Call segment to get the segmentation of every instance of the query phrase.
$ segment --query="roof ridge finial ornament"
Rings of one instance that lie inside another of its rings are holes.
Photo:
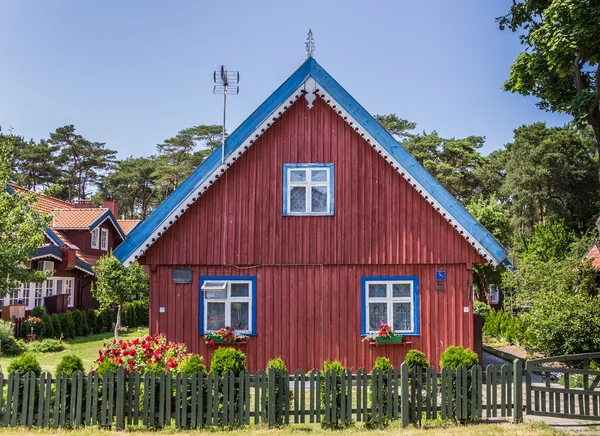
[[[307,54],[307,59],[313,57],[314,57],[315,45],[312,31],[309,27],[309,31],[307,37],[306,44],[305,42]]]

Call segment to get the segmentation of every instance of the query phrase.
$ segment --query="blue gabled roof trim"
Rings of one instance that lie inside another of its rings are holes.
[[[76,256],[76,262],[75,267],[80,269],[90,274],[91,275],[95,275],[91,265],[84,261],[80,258]]]
[[[107,219],[110,220],[122,239],[125,239],[125,234],[118,222],[116,218],[110,209],[108,209],[98,217],[95,221],[90,224],[89,229],[91,231],[95,229],[99,225]]]
[[[429,195],[445,208],[452,218],[462,226],[494,259],[497,263],[501,263],[507,256],[507,252],[483,226],[405,149],[341,86],[312,58],[309,58],[266,100],[225,140],[225,154],[226,158],[236,151],[274,111],[290,97],[306,79],[310,76],[347,112],[351,115],[362,128],[368,133],[404,168],[407,173],[427,191]],[[218,168],[221,160],[221,147],[218,147],[146,220],[138,226],[114,252],[118,259],[123,262],[131,256],[137,249],[146,244],[153,233],[170,214],[200,185]]]
[[[40,247],[36,250],[36,253],[32,256],[31,260],[40,259],[50,257],[55,259],[59,261],[63,261],[63,251],[55,246],[51,245]]]

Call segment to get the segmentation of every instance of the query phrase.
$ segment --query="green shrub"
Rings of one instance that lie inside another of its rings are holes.
[[[14,356],[22,354],[25,350],[25,342],[21,339],[16,339],[14,336],[14,325],[12,321],[0,320],[0,342],[2,353],[8,356]],[[22,330],[27,332],[27,328],[23,326]]]
[[[41,367],[39,363],[36,358],[32,355],[27,353],[13,360],[9,365],[7,369],[8,373],[16,372],[23,376],[31,372],[35,372],[36,376],[40,376],[41,372]]]
[[[97,311],[93,309],[87,310],[86,317],[87,322],[90,332],[91,333],[95,334],[100,333],[98,325],[97,316]]]
[[[112,372],[116,373],[117,370],[119,366],[117,363],[110,359],[105,359],[98,365],[97,372],[100,377],[102,377],[104,373],[108,372]]]
[[[43,353],[57,352],[62,351],[66,348],[65,344],[59,340],[55,339],[44,339],[41,341],[30,342],[27,346],[28,351]]]
[[[202,356],[195,354],[185,359],[177,368],[178,371],[187,374],[189,377],[196,373],[201,373],[206,376],[206,369],[204,364],[204,360]]]
[[[126,310],[124,313],[126,316],[124,319],[123,324],[133,327],[142,326],[148,326],[148,302],[141,300],[136,300],[128,303]]]
[[[275,385],[275,397],[277,398],[280,394],[280,390],[283,390],[283,387],[280,381],[279,377],[283,377],[288,369],[284,361],[281,357],[277,357],[268,361],[265,370],[266,373],[269,374],[269,369],[272,368],[276,378]],[[278,425],[283,425],[283,410],[284,410],[278,402],[275,402],[276,408],[276,415]],[[293,400],[293,391],[289,391],[289,403],[291,407]],[[269,401],[268,399],[269,379],[266,384],[267,388],[265,392],[267,397],[267,412]]]
[[[7,342],[2,345],[2,350],[5,355],[10,356],[16,356],[21,354],[25,352],[27,348],[24,340],[20,339],[10,338]]]
[[[212,355],[210,371],[222,376],[228,371],[232,371],[237,377],[241,372],[246,371],[246,358],[245,354],[238,350],[233,348],[221,347],[215,350]]]
[[[75,335],[81,337],[89,335],[89,330],[86,318],[84,313],[80,310],[74,310],[72,313],[72,317],[74,325],[75,331]]]
[[[420,368],[425,371],[429,368],[430,364],[423,352],[416,350],[409,350],[405,358],[405,363],[407,364],[409,372],[414,368]]]
[[[39,326],[40,336],[42,338],[53,338],[55,337],[53,327],[50,316],[48,315],[43,315],[41,318],[41,322]]]
[[[480,315],[482,319],[482,325],[485,324],[488,314],[489,316],[490,310],[489,305],[482,301],[475,301],[473,304],[473,313],[476,314]]]
[[[324,418],[321,422],[322,428],[329,429],[343,429],[352,425],[352,422],[342,421],[340,413],[341,408],[342,394],[343,396],[342,389],[341,380],[337,380],[335,383],[336,406],[337,413],[335,417],[332,417],[331,421],[328,425]],[[335,361],[323,361],[323,373],[335,374],[337,376],[344,374],[345,369],[342,363],[334,360]],[[326,404],[326,382],[321,380],[320,387],[320,392],[321,404]],[[329,399],[330,405],[333,400],[333,389],[330,389]],[[351,401],[348,397],[346,401]]]
[[[64,339],[67,339],[74,338],[74,328],[72,332],[71,330],[71,326],[66,312],[58,314],[58,318],[60,323],[61,328],[61,332],[63,336]]]
[[[53,314],[50,318],[51,323],[54,335],[54,338],[59,338],[63,337],[63,333],[60,320],[58,315],[57,314]]]
[[[56,371],[58,373],[63,372],[70,377],[74,372],[79,371],[84,373],[84,367],[83,362],[81,358],[75,355],[65,355],[61,360],[57,366]]]
[[[478,355],[470,349],[459,346],[449,346],[442,354],[440,360],[440,367],[443,368],[447,367],[455,371],[461,365],[470,370],[474,366],[479,364]]]
[[[31,312],[30,316],[35,317],[41,318],[46,314],[45,309],[43,306],[35,306],[31,311]]]
[[[98,322],[100,326],[101,324],[101,331],[99,332],[111,332],[113,329],[113,321],[114,323],[112,312],[108,309],[104,309],[99,311],[98,316]]]
[[[7,342],[8,338],[13,338],[14,340],[14,325],[12,321],[4,320],[0,320],[0,341],[3,345]]]
[[[492,310],[488,315],[485,323],[483,327],[483,334],[487,337],[492,337],[501,342],[508,342],[514,345],[524,346],[531,341],[532,332],[525,316],[520,316],[512,317],[509,313],[502,311],[498,311]]]
[[[390,421],[388,415],[384,413],[383,419],[373,419],[372,414],[368,414],[366,419],[365,426],[368,429],[383,429],[387,427]],[[383,375],[387,375],[388,371],[393,368],[393,366],[389,358],[383,357],[377,357],[372,371],[372,375],[380,371],[381,371]],[[383,392],[382,396],[384,411],[387,407],[388,385],[387,378],[383,378],[381,388]],[[370,390],[369,388],[368,404],[372,405],[373,383],[372,378],[369,383]]]

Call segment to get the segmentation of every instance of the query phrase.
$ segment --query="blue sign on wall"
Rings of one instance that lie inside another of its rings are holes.
[[[446,271],[444,270],[437,270],[436,273],[436,281],[445,281],[446,279]]]

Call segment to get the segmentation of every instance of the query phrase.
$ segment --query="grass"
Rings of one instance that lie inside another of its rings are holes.
[[[45,353],[31,352],[37,358],[41,366],[43,371],[48,371],[54,374],[57,366],[63,356],[73,354],[78,355],[83,361],[84,367],[87,371],[94,366],[94,362],[98,355],[98,350],[102,348],[106,340],[110,340],[114,337],[112,333],[103,333],[64,341],[67,349],[59,352]],[[148,328],[134,328],[124,332],[119,333],[121,338],[132,338],[144,336],[148,334]],[[4,357],[0,358],[0,372],[4,372],[10,363],[15,357]]]
[[[447,436],[451,435],[462,436],[494,436],[498,435],[533,436],[550,436],[563,435],[564,433],[549,427],[543,423],[521,424],[517,425],[506,423],[484,423],[461,426],[452,424],[436,425],[424,428],[410,427],[404,430],[394,423],[384,430],[366,430],[360,425],[341,431],[322,430],[319,425],[294,425],[277,429],[269,429],[263,426],[250,426],[242,429],[228,430],[213,429],[186,431],[173,428],[166,428],[160,431],[162,433],[182,435],[241,436],[257,436],[265,434],[275,436],[299,436],[307,434],[323,435],[347,434],[361,436],[390,434],[401,436],[425,436],[434,435]],[[54,429],[43,430],[16,428],[10,429],[6,428],[2,429],[3,434],[18,433],[22,435],[69,435],[109,436],[115,433],[111,431],[93,427],[74,430]],[[127,429],[128,433],[138,436],[147,436],[156,435],[158,432],[142,429]]]

